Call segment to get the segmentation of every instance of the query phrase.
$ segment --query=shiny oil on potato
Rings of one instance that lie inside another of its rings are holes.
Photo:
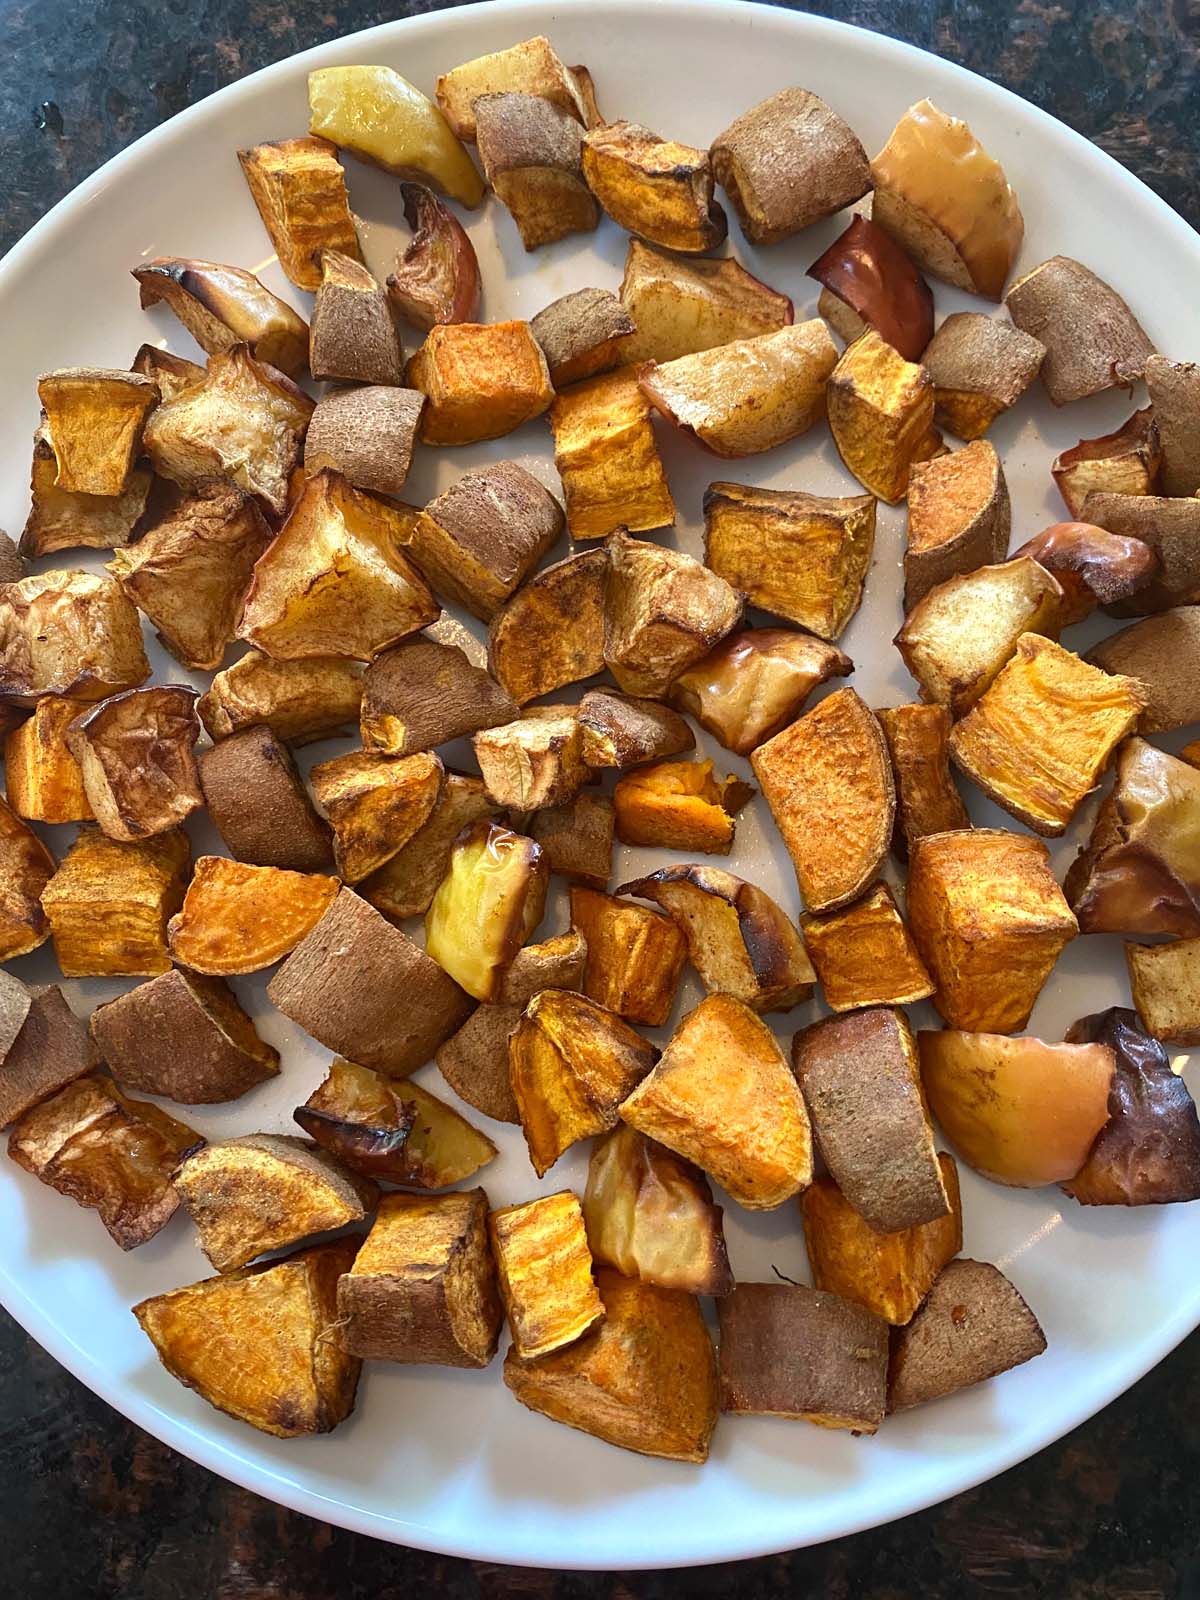
[[[452,847],[446,874],[435,893],[425,920],[425,950],[462,988],[480,1002],[497,999],[505,972],[542,920],[549,872],[538,844],[488,818],[481,818],[461,833]]]

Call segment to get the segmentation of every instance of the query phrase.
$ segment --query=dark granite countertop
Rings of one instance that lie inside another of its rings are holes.
[[[1058,1600],[1145,1600],[1200,1596],[1200,1334],[1193,1337],[1120,1400],[1051,1449],[985,1486],[901,1523],[826,1546],[740,1565],[672,1574],[562,1575],[467,1563],[377,1544],[277,1508],[210,1475],[134,1428],[73,1380],[0,1312],[0,1594],[32,1600],[64,1594],[99,1600],[395,1600],[424,1589],[455,1597],[639,1597],[812,1595],[823,1600],[1046,1596]],[[261,66],[333,36],[437,5],[415,0],[388,6],[345,0],[102,0],[86,8],[66,0],[0,0],[0,249],[6,249],[57,200],[117,150],[182,107]],[[1012,88],[1086,134],[1139,175],[1196,226],[1200,220],[1200,0],[845,0],[806,8],[910,40]]]

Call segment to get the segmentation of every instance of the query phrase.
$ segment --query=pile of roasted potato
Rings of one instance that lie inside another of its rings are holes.
[[[1171,755],[1147,737],[1200,723],[1200,367],[1157,355],[1129,305],[1083,264],[1058,255],[1013,279],[1024,222],[1003,170],[964,124],[925,100],[906,111],[874,161],[839,114],[809,89],[790,88],[749,109],[702,150],[600,112],[592,77],[538,37],[448,71],[430,99],[388,66],[313,71],[310,133],[237,153],[283,272],[314,300],[308,321],[241,266],[162,257],[135,267],[142,304],[167,306],[207,357],[204,365],[146,343],[127,369],[70,368],[41,377],[27,525],[0,553],[0,691],[7,801],[0,804],[0,960],[52,944],[63,977],[138,979],[83,1021],[62,993],[0,971],[0,1114],[13,1160],[99,1217],[122,1249],[143,1244],[183,1208],[215,1273],[133,1308],[169,1371],[224,1412],[281,1437],[328,1431],[352,1410],[361,1360],[487,1366],[508,1323],[505,1384],[529,1408],[630,1450],[702,1463],[720,1411],[783,1416],[856,1432],[1029,1360],[1046,1346],[1035,1315],[998,1267],[964,1258],[958,1160],[1001,1185],[1057,1185],[1079,1205],[1155,1205],[1200,1199],[1200,1121],[1166,1046],[1200,1044],[1200,742]],[[528,321],[478,322],[481,273],[455,204],[477,207],[489,189],[531,252],[611,219],[631,235],[623,282],[564,295]],[[1055,405],[1145,381],[1149,400],[1119,431],[1066,449],[1050,467],[1069,519],[1013,537],[1004,466],[986,433],[1038,378]],[[727,461],[772,449],[826,421],[849,476],[841,496],[715,479],[702,499],[704,562],[651,538],[678,515],[657,440],[664,421]],[[282,1071],[230,981],[269,968],[273,1006],[332,1054],[325,1079],[294,1112],[296,1126],[206,1142],[185,1122],[188,1107],[238,1099]],[[908,502],[898,649],[917,687],[910,703],[872,709],[837,641],[862,603],[880,502]],[[1125,935],[1133,1003],[1079,1019],[1064,1041],[1020,1036],[1065,944],[1093,932]],[[814,1284],[737,1282],[710,1181],[750,1211],[792,1205]],[[698,749],[695,726],[750,767],[796,871],[802,918],[721,865],[756,790]],[[495,440],[542,416],[562,492],[511,460],[472,466],[423,507],[400,500],[415,451]],[[847,228],[811,265],[820,315],[796,322],[789,297],[723,254],[731,210],[747,241],[771,250],[851,206]],[[536,1177],[591,1139],[587,1184],[496,1209],[477,1180],[497,1145],[457,1104],[522,1130]],[[363,259],[341,155],[397,173],[412,241],[382,278]],[[1060,887],[1041,837],[1061,835],[1113,769],[1092,829]],[[151,682],[142,620],[205,687]],[[1059,638],[1097,610],[1130,621],[1082,657]],[[1006,307],[936,317],[929,277]],[[972,827],[955,772],[1013,817],[1010,828]],[[360,745],[300,771],[293,749],[358,727]],[[706,993],[658,1046],[638,1030],[670,1025],[689,963]],[[616,843],[676,853],[614,886]],[[204,812],[229,853],[194,856],[186,824]],[[569,883],[569,926],[542,928],[553,877]],[[767,1020],[820,998],[784,1050]],[[56,564],[78,547],[112,552],[103,574]],[[487,625],[486,653],[442,609],[449,604]],[[904,1008],[929,1000],[945,1026],[914,1031]],[[435,1061],[456,1103],[411,1081]],[[79,825],[59,861],[37,830]],[[448,770],[439,751],[468,739],[472,770]]]

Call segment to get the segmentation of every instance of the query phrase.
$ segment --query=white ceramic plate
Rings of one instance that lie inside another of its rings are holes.
[[[85,1383],[166,1443],[249,1489],[314,1516],[399,1542],[466,1556],[557,1567],[650,1567],[731,1559],[815,1542],[899,1517],[996,1474],[1088,1417],[1148,1369],[1200,1320],[1200,1208],[1085,1212],[1056,1193],[1004,1190],[963,1172],[966,1253],[999,1263],[1029,1300],[1050,1338],[1047,1355],[987,1386],[891,1421],[871,1440],[768,1419],[723,1420],[705,1469],[631,1456],[524,1411],[501,1385],[498,1361],[481,1373],[370,1365],[352,1419],[326,1439],[276,1442],[220,1415],[165,1374],[128,1311],[139,1298],[207,1275],[185,1217],[129,1257],[112,1246],[95,1218],[0,1160],[0,1298],[28,1330]],[[129,268],[157,253],[207,257],[252,267],[280,294],[302,302],[277,268],[233,156],[238,147],[306,130],[306,71],[328,63],[388,62],[429,92],[439,71],[544,30],[567,60],[591,65],[604,111],[701,145],[754,101],[790,83],[812,87],[848,118],[873,153],[906,106],[925,95],[967,120],[1005,166],[1027,217],[1025,267],[1060,250],[1081,258],[1127,295],[1161,347],[1182,358],[1200,354],[1169,342],[1193,323],[1200,244],[1183,222],[1117,164],[1060,124],[1008,93],[934,57],[872,34],[789,12],[710,0],[571,0],[477,6],[384,26],[266,69],[187,111],[108,164],[52,212],[0,266],[3,348],[0,526],[21,527],[37,373],[60,365],[127,363],[145,338],[196,353],[168,315],[140,313]],[[527,317],[568,289],[619,282],[626,238],[611,224],[527,257],[503,208],[493,204],[468,219],[484,272],[486,318]],[[1062,514],[1046,470],[1058,448],[1116,426],[1130,406],[1114,395],[1055,414],[1036,392],[991,431],[1012,485],[1015,544]],[[702,487],[715,476],[830,493],[854,492],[824,428],[789,447],[741,463],[720,463],[675,437],[661,441],[680,512],[679,545],[698,552]],[[910,698],[913,690],[889,641],[898,623],[903,511],[881,509],[876,559],[864,606],[841,642],[859,664],[854,684],[873,706]],[[322,1076],[327,1055],[267,1005],[260,980],[237,985],[285,1061],[283,1076],[232,1105],[197,1111],[191,1119],[208,1135],[291,1128],[291,1112]],[[1029,1030],[1054,1040],[1076,1015],[1127,999],[1117,940],[1090,938],[1070,946],[1040,1000]],[[807,1276],[797,1209],[762,1215],[726,1210],[731,1257],[738,1277]],[[419,502],[479,460],[515,456],[557,488],[544,420],[488,447],[421,453],[407,496]],[[817,289],[803,271],[843,226],[833,221],[772,249],[754,252],[731,230],[731,251],[813,316]],[[515,1129],[489,1126],[503,1154],[483,1176],[495,1204],[583,1182],[584,1156],[572,1152],[538,1185]],[[404,231],[395,181],[348,162],[369,260],[384,271]],[[771,824],[756,810],[740,824],[732,866],[798,911],[794,878]],[[68,985],[81,1013],[126,985],[95,982]],[[54,978],[53,960],[43,951],[14,965],[22,977]],[[616,883],[651,853],[623,851]],[[784,1037],[814,1014],[804,1007],[779,1023]],[[936,285],[939,313],[968,301]],[[1073,848],[1068,840],[1055,851],[1060,874]],[[981,804],[976,819],[1013,824]],[[433,1067],[418,1077],[448,1094]],[[745,770],[710,744],[719,765]],[[61,850],[71,830],[47,830]],[[180,676],[160,655],[158,675]],[[563,925],[560,901],[545,926]]]

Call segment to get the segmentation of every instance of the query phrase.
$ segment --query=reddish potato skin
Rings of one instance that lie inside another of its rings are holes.
[[[431,190],[417,183],[407,182],[400,184],[406,220],[414,235],[411,241],[396,263],[396,270],[385,280],[390,303],[404,319],[426,332],[436,324],[473,322],[480,302],[481,282],[475,250],[457,218]]]
[[[917,363],[934,333],[933,293],[906,253],[888,234],[864,216],[856,215],[843,233],[808,269],[806,274],[842,300],[905,359]]]

